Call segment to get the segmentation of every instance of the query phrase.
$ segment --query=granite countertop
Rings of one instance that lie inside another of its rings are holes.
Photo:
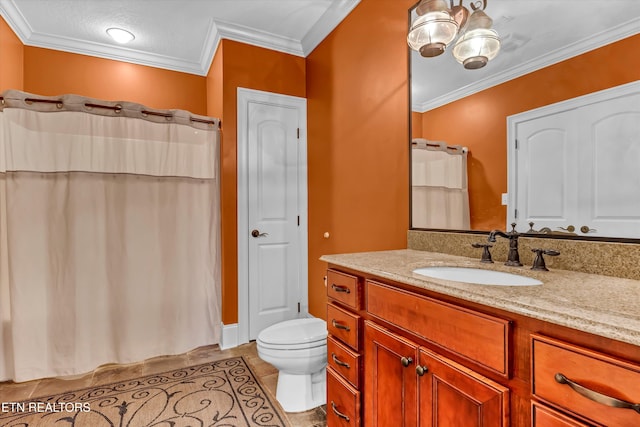
[[[527,267],[508,267],[498,262],[494,264],[483,264],[477,259],[432,252],[405,249],[400,250],[328,255],[321,256],[320,260],[334,265],[341,266],[424,289],[560,325],[640,346],[640,281],[564,270],[534,271]],[[471,284],[424,277],[413,273],[414,269],[429,266],[460,266],[481,268],[524,275],[540,280],[544,284],[533,286],[500,286]]]

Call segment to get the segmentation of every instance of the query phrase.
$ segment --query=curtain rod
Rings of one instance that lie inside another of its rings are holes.
[[[37,103],[55,104],[58,109],[63,108],[64,104],[63,100],[57,99],[58,100],[31,98],[25,98],[24,102],[28,104]],[[120,104],[112,105],[104,105],[92,103],[84,103],[84,107],[88,109],[95,108],[105,109],[114,111],[116,113],[120,113],[124,107]],[[147,110],[142,110],[139,112],[143,115],[149,115],[153,116],[164,117],[168,120],[170,120],[175,116],[171,113],[154,112]],[[190,121],[200,123],[211,125],[215,125],[216,121],[207,120],[194,117],[189,117]],[[0,97],[0,103],[4,104],[4,97]]]
[[[468,151],[467,147],[445,145],[444,147],[446,150],[455,151],[462,151],[460,152],[465,153]],[[442,148],[442,145],[425,142],[424,142],[423,146],[424,145],[428,147],[438,148]],[[413,141],[412,142],[412,146],[416,146],[420,145],[419,142]]]

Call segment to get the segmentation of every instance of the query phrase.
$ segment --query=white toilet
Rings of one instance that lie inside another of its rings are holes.
[[[258,354],[261,359],[271,364],[279,370],[276,397],[283,409],[287,412],[301,412],[326,404],[327,329],[325,320],[315,318],[301,318],[275,324],[261,331],[256,339]]]

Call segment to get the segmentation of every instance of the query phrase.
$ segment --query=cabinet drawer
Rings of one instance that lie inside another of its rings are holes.
[[[360,338],[359,328],[361,316],[351,313],[332,304],[327,304],[327,328],[329,333],[343,342],[358,352],[360,348]]]
[[[358,427],[361,425],[360,406],[360,392],[355,389],[330,367],[327,370],[327,427]]]
[[[556,405],[594,422],[609,426],[623,426],[640,425],[640,413],[632,409],[612,406],[625,406],[624,402],[640,404],[640,365],[619,360],[591,350],[539,335],[532,335],[532,394],[538,398]]]
[[[361,362],[361,355],[354,352],[336,340],[332,337],[329,337],[327,343],[328,365],[331,367],[343,377],[358,390],[360,387],[359,377]]]
[[[509,321],[459,307],[416,294],[397,289],[372,281],[367,281],[367,311],[373,315],[392,323],[425,339],[501,376],[508,377],[509,369],[509,337],[510,325]]]
[[[361,288],[359,279],[355,276],[333,270],[328,270],[327,296],[340,302],[356,310],[360,309],[361,305]]]
[[[543,405],[533,402],[532,403],[532,427],[590,427],[590,425],[575,420],[561,413]]]

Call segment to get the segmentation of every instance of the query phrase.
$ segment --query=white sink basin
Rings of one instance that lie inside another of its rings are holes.
[[[523,286],[540,285],[543,283],[536,279],[516,274],[469,267],[457,267],[435,266],[416,269],[412,273],[432,278],[475,284],[505,286]]]

